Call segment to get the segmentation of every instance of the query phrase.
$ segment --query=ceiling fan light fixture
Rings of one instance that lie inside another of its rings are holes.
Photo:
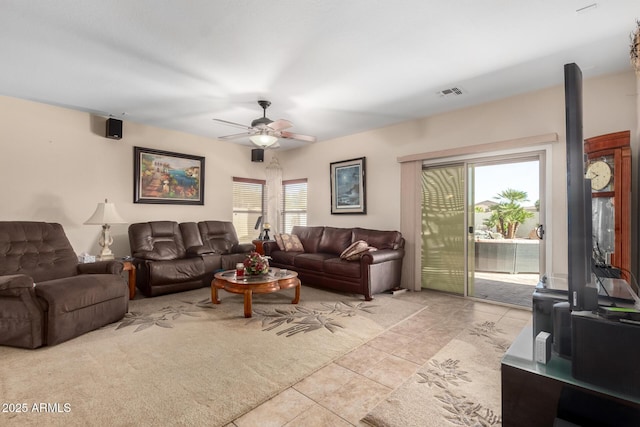
[[[253,135],[249,138],[253,143],[261,147],[267,147],[277,142],[278,138],[272,135],[266,134],[267,133],[262,133],[260,134]]]

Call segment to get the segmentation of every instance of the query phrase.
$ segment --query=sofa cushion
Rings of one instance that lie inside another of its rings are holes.
[[[323,272],[324,265],[324,261],[332,258],[336,258],[336,255],[332,254],[322,253],[299,253],[294,260],[294,267],[303,269],[312,270],[318,272]]]
[[[239,243],[233,223],[228,221],[220,221],[208,220],[204,221],[198,222],[198,227],[203,244],[216,253],[225,254],[232,252],[232,248]]]
[[[324,226],[315,226],[311,227],[303,226],[294,226],[291,231],[291,234],[297,235],[301,242],[304,248],[304,252],[311,253],[319,252],[318,247],[319,242],[324,230]],[[342,251],[338,251],[337,254],[338,254]]]
[[[223,237],[221,238],[212,238],[208,241],[208,245],[211,250],[215,253],[220,254],[230,254],[231,249],[234,245],[231,241],[227,240]]]
[[[56,223],[9,221],[0,221],[0,257],[2,261],[0,265],[0,275],[23,274],[30,276],[37,282],[72,276],[76,275],[77,257],[71,246],[61,225]]]
[[[247,257],[247,253],[230,253],[221,255],[221,268],[224,270],[228,270],[235,269],[235,267],[238,263],[242,263]]]
[[[197,280],[205,275],[204,261],[200,258],[188,258],[184,259],[179,259],[160,262],[147,262],[149,278],[148,279],[150,286],[163,285],[190,281]]]
[[[338,258],[332,258],[324,261],[324,265],[323,266],[325,274],[333,276],[337,276],[353,278],[360,278],[361,274],[361,268],[360,263],[352,262]]]
[[[372,247],[379,249],[391,249],[395,250],[399,249],[402,241],[402,236],[400,232],[394,231],[385,231],[373,230],[358,228],[353,228],[353,240],[364,240]]]
[[[325,227],[325,228],[318,245],[318,252],[340,254],[353,242],[352,237],[352,230],[348,228],[341,228]]]
[[[303,252],[272,251],[270,256],[273,262],[282,265],[294,266],[294,258]]]
[[[132,255],[137,258],[160,261],[163,260],[172,260],[185,257],[186,252],[178,222],[172,221],[150,221],[152,222],[130,224],[129,229],[129,239]]]
[[[109,274],[89,274],[85,275],[80,275],[68,278],[57,279],[39,283],[35,287],[36,295],[46,301],[50,314],[68,313],[86,307],[94,306],[103,302],[128,296],[128,288],[124,280],[120,277]]]

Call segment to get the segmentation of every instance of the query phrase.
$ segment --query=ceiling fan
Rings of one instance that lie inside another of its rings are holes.
[[[266,117],[266,110],[272,103],[266,100],[259,100],[258,103],[263,110],[263,116],[252,121],[250,126],[245,125],[220,119],[213,119],[214,121],[246,130],[246,132],[218,137],[222,140],[229,140],[241,138],[248,136],[252,143],[261,148],[279,148],[278,138],[296,140],[308,142],[315,142],[317,137],[292,133],[285,130],[290,128],[294,125],[287,120],[282,119],[274,121]]]

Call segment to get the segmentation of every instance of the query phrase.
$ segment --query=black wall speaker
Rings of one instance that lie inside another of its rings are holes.
[[[122,138],[122,134],[123,124],[122,120],[112,118],[108,118],[106,122],[106,137],[112,139],[116,139],[118,140]]]
[[[264,149],[258,148],[254,149],[252,149],[251,154],[251,161],[254,162],[263,162],[264,160]]]

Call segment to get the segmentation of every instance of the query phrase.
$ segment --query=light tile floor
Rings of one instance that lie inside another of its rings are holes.
[[[478,321],[494,321],[503,329],[519,331],[532,320],[531,310],[475,301],[432,291],[402,293],[398,298],[407,298],[423,303],[425,308],[337,360],[312,374],[268,401],[230,423],[227,427],[310,426],[318,427],[367,426],[359,421],[381,401],[413,375],[416,371],[468,325]]]

